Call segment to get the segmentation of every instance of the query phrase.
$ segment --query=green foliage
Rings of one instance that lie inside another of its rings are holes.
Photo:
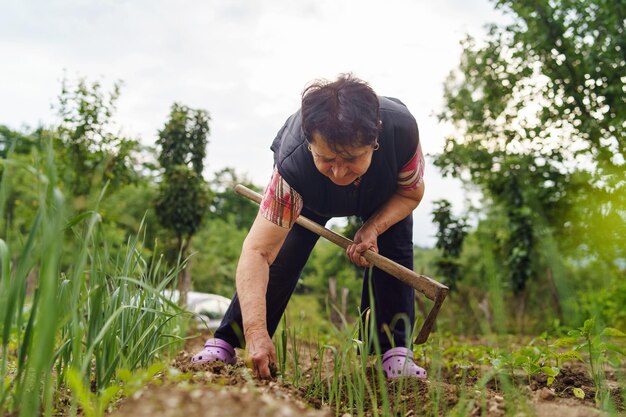
[[[583,325],[577,329],[569,331],[568,335],[578,340],[575,350],[582,351],[588,354],[588,365],[590,374],[596,388],[596,401],[600,404],[604,404],[609,394],[608,390],[605,384],[606,379],[605,374],[606,364],[618,370],[621,366],[626,355],[626,349],[619,345],[613,342],[613,338],[626,338],[626,333],[611,327],[601,327],[594,318],[586,320]]]
[[[309,344],[311,358],[330,358],[330,360],[311,360],[315,364],[310,371],[311,377],[311,382],[304,391],[306,397],[320,399],[334,410],[335,415],[342,415],[347,412],[363,416],[366,409],[373,410],[373,415],[397,415],[396,407],[402,407],[400,400],[403,389],[398,392],[388,393],[386,386],[386,381],[380,361],[376,361],[373,367],[368,359],[372,355],[381,356],[380,344],[377,338],[377,331],[371,331],[377,327],[374,313],[358,318],[353,327],[344,329],[340,334],[338,345],[327,343],[319,339]],[[293,377],[296,364],[292,365],[289,361],[285,361],[288,369]],[[362,342],[355,339],[357,332],[364,335]],[[286,350],[282,346],[279,350],[282,356],[286,354]],[[373,340],[368,340],[368,334],[373,334]]]
[[[357,216],[349,216],[346,219],[347,223],[342,229],[340,233],[349,238],[352,239],[353,237],[362,226],[362,220]]]
[[[3,209],[0,221],[4,237],[14,250],[19,250],[22,244],[20,237],[28,233],[38,210],[41,183],[32,179],[32,167],[42,165],[41,156],[46,154],[46,147],[52,144],[57,168],[59,172],[58,186],[69,199],[68,209],[80,212],[94,205],[99,198],[102,202],[101,211],[112,256],[117,256],[127,238],[138,230],[144,216],[148,212],[147,222],[155,225],[154,214],[145,203],[153,200],[152,174],[149,164],[137,162],[150,160],[150,156],[145,154],[139,159],[139,152],[146,152],[135,141],[122,137],[116,130],[113,118],[119,91],[119,82],[112,93],[105,93],[99,82],[89,83],[82,79],[74,83],[64,80],[59,102],[55,107],[64,118],[59,127],[39,128],[30,131],[16,132],[4,127],[0,128],[0,149],[9,150],[5,147],[12,141],[13,151],[0,167],[0,173],[6,171],[10,177],[10,182],[3,180]],[[63,255],[74,253],[76,249],[74,240],[69,239],[62,245]],[[159,233],[155,227],[148,227],[146,238],[150,247]],[[103,197],[99,195],[106,181],[107,194]],[[62,256],[62,262],[67,262],[68,257]]]
[[[334,277],[337,281],[337,289],[345,288],[349,289],[346,314],[357,313],[361,297],[362,283],[362,269],[356,267],[350,263],[342,249],[327,241],[320,239],[313,251],[302,273],[302,280],[297,289],[300,292],[310,292],[316,295],[319,305],[326,310],[329,317],[331,307],[329,297],[329,278]]]
[[[518,184],[525,184],[525,193],[537,191],[537,195],[525,199],[526,205],[548,219],[548,223],[559,230],[567,227],[567,234],[579,236],[581,231],[590,231],[604,219],[625,231],[624,220],[617,215],[626,201],[624,182],[624,141],[618,141],[617,134],[626,116],[626,108],[621,96],[623,81],[614,70],[624,65],[624,55],[618,52],[623,35],[620,24],[613,26],[609,23],[625,11],[615,1],[606,3],[561,1],[551,2],[545,1],[498,1],[498,5],[515,16],[515,23],[505,27],[492,27],[487,42],[479,47],[470,39],[465,42],[460,71],[450,76],[445,88],[446,109],[439,117],[456,124],[464,140],[448,139],[445,153],[437,161],[445,172],[459,177],[462,171],[469,171],[472,181],[496,195],[508,176],[519,177],[516,172],[524,172],[527,178],[519,178]],[[565,224],[571,207],[586,213],[576,218],[582,223]],[[610,233],[611,255],[615,255],[615,246],[624,247],[623,237]],[[594,171],[580,170],[581,166],[594,167]],[[602,45],[594,44],[593,39],[601,39]],[[609,245],[599,240],[604,250]]]
[[[74,393],[73,408],[79,401],[87,414],[98,415],[117,390],[109,388],[114,379],[116,367],[123,366],[130,370],[147,366],[174,347],[184,330],[179,320],[180,310],[160,294],[163,288],[177,276],[177,268],[165,272],[159,258],[147,260],[141,256],[142,248],[138,238],[129,239],[123,253],[113,258],[101,228],[101,217],[97,208],[74,216],[58,187],[51,143],[49,141],[45,158],[33,157],[39,163],[27,168],[37,194],[37,211],[26,235],[18,238],[24,243],[14,246],[0,239],[0,260],[2,271],[0,282],[0,331],[2,356],[0,364],[0,412],[16,412],[21,416],[50,415],[58,398],[55,394],[70,386]],[[74,252],[63,251],[61,243],[66,235],[74,238]],[[98,393],[95,397],[89,393],[92,386]],[[10,176],[13,181],[22,176]]]
[[[586,154],[591,156],[599,163],[602,170],[621,165],[615,154],[625,154],[624,142],[617,139],[626,110],[622,89],[624,82],[618,71],[624,64],[623,46],[624,32],[621,22],[625,13],[623,4],[618,2],[576,1],[567,0],[549,1],[524,1],[498,0],[495,4],[513,17],[513,23],[502,27],[492,26],[485,45],[478,47],[470,40],[465,41],[461,67],[462,79],[453,76],[447,85],[445,96],[449,104],[444,117],[452,121],[467,123],[467,132],[473,136],[484,135],[495,148],[527,148],[531,145],[544,145],[542,151],[552,160],[559,155]],[[552,141],[555,132],[565,133],[570,140]],[[581,140],[585,146],[572,148],[576,140]]]
[[[342,340],[343,336],[331,322],[327,310],[319,301],[319,295],[312,292],[307,294],[296,293],[291,297],[285,313],[285,323],[288,327],[284,330],[294,329],[297,331],[299,339],[311,338],[320,340],[323,343],[337,342],[337,339]]]
[[[489,232],[499,275],[508,275],[507,288],[517,296],[519,318],[525,315],[526,301],[553,304],[561,319],[572,324],[591,310],[595,295],[603,288],[614,288],[623,277],[626,242],[626,171],[624,142],[618,136],[626,116],[626,103],[623,99],[624,81],[617,69],[624,66],[623,4],[617,2],[577,1],[562,0],[520,1],[498,0],[495,4],[513,17],[512,23],[505,26],[491,26],[486,40],[480,44],[469,38],[465,40],[459,70],[451,73],[444,87],[445,107],[439,118],[456,126],[457,134],[447,139],[444,152],[434,161],[444,174],[457,177],[478,188],[484,196],[478,213],[479,229]],[[480,252],[466,245],[465,251],[473,252],[474,263],[462,261],[463,278],[475,283],[482,264]],[[604,309],[596,300],[595,311]],[[583,311],[579,302],[581,298],[586,300]],[[583,271],[591,271],[591,276],[582,277]]]
[[[158,160],[162,168],[167,172],[177,166],[184,165],[193,170],[196,174],[201,175],[203,171],[206,154],[207,139],[210,132],[209,125],[210,118],[206,110],[192,109],[186,106],[174,103],[171,110],[169,118],[163,129],[159,133],[157,144],[161,149]]]
[[[441,249],[441,256],[437,263],[437,268],[440,274],[447,279],[445,282],[451,290],[455,290],[457,283],[462,278],[458,259],[460,255],[464,239],[467,234],[467,226],[464,219],[458,219],[454,218],[451,212],[451,204],[446,200],[439,200],[434,202],[433,219],[438,226],[436,247]]]
[[[114,193],[110,194],[104,198],[100,206],[100,211],[103,217],[103,221],[107,226],[107,230],[111,233],[118,231],[120,234],[120,238],[114,241],[122,243],[126,240],[128,236],[136,233],[142,223],[145,225],[145,234],[143,238],[145,244],[152,248],[154,243],[160,235],[162,231],[159,227],[154,208],[148,202],[155,201],[158,189],[156,185],[147,182],[142,180],[136,183],[126,185],[121,187]]]
[[[103,416],[110,403],[118,397],[119,387],[115,386],[110,386],[101,393],[95,394],[91,392],[88,386],[86,386],[82,380],[78,371],[74,369],[69,369],[67,375],[68,384],[73,393],[76,397],[85,416],[88,417],[99,417]]]
[[[138,176],[135,168],[140,165],[135,157],[139,146],[136,140],[126,138],[113,131],[113,117],[120,92],[121,82],[115,83],[111,92],[107,93],[103,92],[101,83],[97,81],[89,83],[82,77],[74,85],[64,79],[57,109],[62,123],[54,134],[60,138],[57,151],[61,160],[61,176],[74,197],[89,195],[93,189],[97,190],[107,181],[114,190],[121,185],[136,181]]]
[[[112,404],[123,396],[128,398],[133,396],[137,392],[151,382],[157,385],[162,381],[155,379],[156,375],[164,370],[166,364],[157,362],[146,369],[135,369],[131,370],[124,368],[119,368],[116,373],[117,383],[95,393],[91,392],[89,387],[85,385],[79,373],[74,369],[69,369],[67,377],[69,386],[73,394],[76,398],[85,417],[99,417],[104,415],[111,408]]]
[[[626,143],[617,139],[626,117],[626,103],[623,99],[624,80],[619,71],[624,65],[624,20],[626,8],[623,3],[608,1],[580,1],[564,0],[549,2],[499,0],[496,4],[517,16],[519,20],[506,31],[511,35],[506,47],[511,49],[520,60],[520,67],[531,68],[535,65],[541,67],[541,73],[549,80],[539,90],[540,96],[548,98],[537,113],[544,128],[566,124],[574,129],[573,135],[582,138],[588,146],[580,152],[594,155],[602,173],[619,173],[610,169],[621,165],[617,154],[626,155]],[[614,177],[611,182],[616,185],[620,180]]]
[[[209,203],[208,190],[202,177],[194,171],[183,165],[178,165],[170,168],[166,175],[166,178],[159,186],[155,207],[158,221],[161,225],[175,234],[180,243],[194,235],[202,221]]]
[[[584,281],[592,277],[591,281],[582,292],[580,296],[580,308],[585,312],[586,316],[595,316],[600,323],[612,323],[617,327],[622,328],[626,328],[626,294],[626,277],[623,272],[617,274],[612,271],[598,270],[592,267],[583,269],[580,273],[580,279]],[[600,288],[593,288],[593,283],[602,279],[602,278],[611,280]],[[615,279],[609,279],[614,274]]]
[[[189,241],[201,223],[209,203],[208,191],[202,175],[206,153],[207,137],[209,133],[209,116],[205,110],[195,110],[175,103],[172,107],[168,121],[160,132],[157,144],[160,148],[158,160],[164,171],[163,179],[160,185],[155,207],[160,224],[173,232],[177,239],[179,248],[181,248],[184,240]]]
[[[209,219],[218,219],[227,220],[233,222],[238,229],[249,228],[252,224],[258,212],[258,205],[234,192],[235,185],[241,184],[255,191],[260,192],[261,190],[246,178],[241,178],[236,172],[234,168],[225,168],[215,173],[214,177],[209,184],[213,193],[213,197],[209,207]]]
[[[248,231],[258,212],[258,205],[234,192],[233,188],[237,184],[242,184],[253,190],[260,190],[244,177],[243,178],[232,168],[225,168],[215,173],[214,177],[209,183],[212,196],[206,215],[206,220],[194,236],[192,246],[199,249],[193,258],[191,272],[196,290],[230,296],[235,292],[235,272],[242,245]]]
[[[433,248],[414,246],[414,268],[416,272],[430,276],[435,276],[436,262],[439,256],[439,251]]]
[[[583,399],[585,398],[585,392],[580,388],[576,388],[578,387],[574,388],[573,387],[573,392],[576,398]]]
[[[9,159],[3,160],[0,168],[6,175],[2,180],[3,185],[2,189],[3,199],[0,203],[0,222],[2,233],[13,246],[21,243],[13,241],[18,237],[28,233],[37,213],[39,204],[39,192],[42,185],[39,181],[33,181],[32,172],[28,172],[30,166],[36,159],[29,154],[14,153],[9,155]]]
[[[37,145],[33,137],[27,133],[23,133],[14,131],[3,125],[0,125],[0,158],[6,159],[9,155],[9,151],[13,145],[13,152],[17,154],[29,154],[31,147]]]
[[[524,387],[552,387],[558,395],[571,395],[575,386],[568,384],[568,373],[560,374],[565,367],[571,372],[578,368],[578,364],[590,364],[590,358],[585,350],[578,347],[586,341],[582,335],[555,337],[546,332],[532,339],[507,335],[497,337],[492,335],[477,339],[458,338],[440,329],[426,344],[413,347],[417,363],[429,370],[430,403],[424,409],[424,415],[468,415],[463,412],[454,413],[468,401],[470,411],[476,393],[494,389],[505,398],[507,410],[528,407],[527,396],[514,396]],[[328,404],[336,415],[347,413],[366,415],[407,415],[407,402],[422,384],[413,385],[412,381],[402,380],[384,384],[378,380],[380,362],[359,351],[370,343],[354,340],[359,329],[366,328],[372,324],[358,319],[353,328],[339,331],[327,323],[327,329],[320,329],[318,334],[305,334],[308,328],[297,323],[297,310],[289,312],[287,322],[296,315],[296,322],[281,324],[274,339],[280,370],[280,378],[300,386],[307,397]],[[459,404],[451,411],[447,396],[440,397],[440,389],[458,383]],[[609,328],[602,331],[606,338],[622,338],[624,334],[616,329]],[[309,365],[310,383],[302,385],[302,368]],[[608,402],[600,404],[602,408],[611,410],[612,405]],[[336,334],[332,341],[325,338],[326,334]],[[623,350],[623,344],[613,348]]]
[[[466,170],[470,173],[471,181],[480,186],[488,199],[482,209],[490,217],[483,222],[498,222],[493,216],[502,216],[502,225],[505,229],[496,242],[506,261],[504,265],[509,276],[512,290],[517,294],[522,292],[533,275],[533,260],[539,257],[537,250],[537,236],[539,227],[549,221],[562,221],[562,214],[568,207],[569,201],[560,201],[558,196],[564,194],[560,189],[566,180],[555,168],[548,165],[538,165],[534,158],[529,156],[509,155],[505,152],[489,151],[482,149],[482,143],[478,142],[464,145],[455,144],[437,159],[436,164],[442,168],[444,172],[459,176]]]
[[[231,217],[212,219],[202,226],[194,236],[192,246],[198,250],[194,255],[191,270],[195,290],[223,295],[229,297],[235,293],[235,273],[243,242],[247,234],[247,229],[239,229]]]
[[[118,368],[116,374],[116,378],[120,383],[123,395],[127,397],[131,397],[148,383],[154,380],[154,377],[165,369],[165,363],[156,362],[147,368],[141,369],[136,369]]]

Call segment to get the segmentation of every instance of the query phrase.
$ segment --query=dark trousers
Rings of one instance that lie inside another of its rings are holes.
[[[361,302],[361,312],[370,308],[369,283],[371,281],[378,335],[382,351],[389,349],[392,345],[410,347],[411,330],[414,319],[414,289],[378,268],[372,268],[371,280],[368,276],[369,269],[365,271]],[[266,297],[267,323],[269,335],[273,336],[308,258],[320,236],[296,224],[290,231],[269,272],[269,279]],[[378,245],[380,254],[412,270],[413,268],[412,215],[409,216],[391,227],[384,233],[378,237]],[[219,327],[215,333],[215,337],[226,341],[235,347],[245,347],[245,341],[243,335],[242,316],[238,298],[236,293]],[[304,208],[301,214],[324,226],[329,219],[318,215]],[[394,326],[389,329],[393,340],[390,340],[384,326]],[[408,328],[400,317],[408,317]]]

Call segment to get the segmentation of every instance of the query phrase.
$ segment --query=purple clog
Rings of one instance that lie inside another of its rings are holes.
[[[223,340],[215,338],[211,338],[206,341],[203,350],[192,357],[192,364],[201,364],[214,361],[222,362],[226,364],[231,365],[236,363],[236,353],[234,348],[227,342]]]
[[[392,379],[402,377],[408,377],[425,379],[427,376],[426,370],[416,365],[413,359],[413,352],[406,348],[402,347],[396,347],[385,352],[382,358],[383,369],[388,379]]]

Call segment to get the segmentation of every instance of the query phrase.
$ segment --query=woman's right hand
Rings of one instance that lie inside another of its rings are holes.
[[[256,377],[262,379],[270,379],[275,376],[276,364],[276,356],[274,346],[270,337],[267,331],[265,329],[246,333],[246,343],[248,351],[248,358],[250,361]]]
[[[256,377],[266,379],[271,378],[276,362],[276,355],[272,341],[268,333],[266,319],[267,313],[266,296],[269,279],[269,267],[274,261],[289,231],[269,221],[259,212],[244,242],[236,273],[237,294],[240,302],[243,322],[244,334],[248,351],[247,359],[250,366],[254,371]]]

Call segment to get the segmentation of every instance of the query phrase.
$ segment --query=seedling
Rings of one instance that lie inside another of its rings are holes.
[[[568,335],[577,338],[580,342],[574,347],[578,351],[585,351],[588,356],[588,360],[589,372],[596,388],[595,397],[596,403],[603,405],[608,398],[608,391],[606,387],[605,380],[604,369],[605,365],[609,365],[615,368],[621,367],[621,362],[626,355],[625,349],[611,342],[611,338],[621,338],[626,337],[626,334],[616,328],[607,327],[600,329],[593,317],[585,321],[583,325],[579,328],[568,332]]]

